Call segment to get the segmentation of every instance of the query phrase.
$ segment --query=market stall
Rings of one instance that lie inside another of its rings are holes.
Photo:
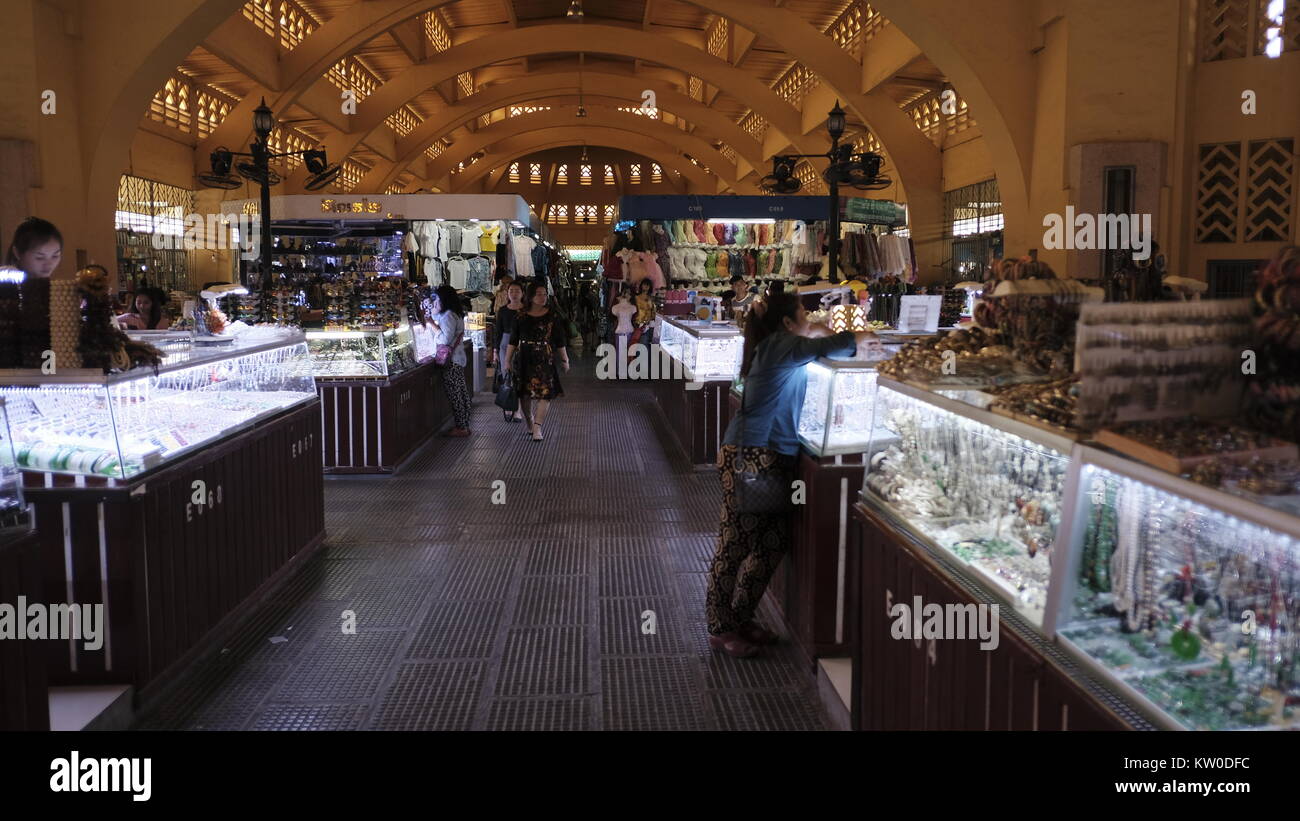
[[[9,410],[17,465],[22,469],[26,495],[34,507],[43,565],[43,593],[45,602],[102,606],[107,635],[100,649],[87,649],[82,642],[64,642],[50,648],[49,677],[52,684],[132,683],[143,697],[204,650],[262,593],[311,553],[323,540],[323,493],[320,459],[320,413],[305,340],[299,331],[253,327],[232,338],[158,336],[158,365],[105,373],[101,368],[60,367],[52,375],[38,371],[0,371],[0,391]]]
[[[730,417],[728,395],[733,379],[739,373],[743,344],[739,329],[733,324],[662,316],[657,319],[659,350],[641,348],[648,363],[657,365],[653,372],[647,367],[643,378],[651,379],[657,400],[679,445],[694,465],[710,465],[714,463]],[[643,354],[633,351],[633,360]],[[628,370],[635,377],[637,372]]]
[[[392,473],[451,419],[451,411],[434,358],[436,346],[429,320],[430,287],[448,283],[479,309],[490,308],[493,279],[505,273],[545,277],[553,266],[549,248],[537,240],[527,204],[517,195],[389,195],[351,198],[293,195],[271,199],[276,287],[240,297],[233,309],[241,320],[304,327],[322,410],[320,444],[326,473]],[[465,340],[471,389],[485,381],[484,310],[467,311]],[[242,213],[251,203],[229,200],[222,208],[231,213]]]
[[[1243,424],[1241,350],[1261,348],[1250,301],[1097,304],[1087,288],[1032,279],[997,285],[993,302],[975,309],[987,326],[916,344],[879,368],[864,480],[851,531],[849,556],[858,604],[854,649],[853,722],[862,729],[1115,728],[1224,729],[1293,729],[1300,721],[1300,652],[1296,568],[1300,558],[1300,453],[1295,443]],[[1001,642],[993,647],[943,634],[898,636],[898,605],[998,607]]]

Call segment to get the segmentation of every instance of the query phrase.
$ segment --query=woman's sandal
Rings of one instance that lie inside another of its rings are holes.
[[[738,632],[746,640],[757,645],[771,645],[779,642],[779,636],[763,628],[755,622],[751,621],[743,625]]]
[[[738,632],[709,636],[709,646],[715,650],[721,650],[731,656],[739,658],[749,658],[758,653],[759,649],[758,645],[748,640]]]

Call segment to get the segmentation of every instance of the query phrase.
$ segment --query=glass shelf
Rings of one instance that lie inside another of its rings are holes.
[[[396,328],[383,331],[306,331],[306,339],[312,362],[312,374],[318,378],[328,380],[351,379],[387,379],[409,370],[432,358],[434,344],[430,333],[422,327],[404,324]]]
[[[165,363],[156,370],[145,366],[109,376],[93,370],[65,371],[53,376],[31,371],[0,371],[0,393],[7,403],[17,465],[24,470],[126,479],[137,476],[288,409],[315,399],[316,393],[303,334],[281,329],[262,329],[270,332],[242,336],[220,347],[167,351]]]
[[[1008,602],[1031,623],[1042,628],[1047,605],[1053,543],[1060,523],[1062,495],[1069,463],[1070,440],[955,400],[879,377],[863,495],[863,503],[882,510],[938,552],[969,571],[969,575],[991,593]]]
[[[1191,482],[1101,449],[1078,446],[1066,498],[1071,527],[1060,532],[1056,554],[1068,558],[1054,570],[1052,611],[1059,643],[1163,726],[1199,730],[1242,729],[1300,729],[1300,645],[1296,623],[1300,612],[1300,518]]]
[[[659,316],[658,343],[663,351],[682,364],[687,378],[697,381],[729,381],[738,375],[743,355],[743,338],[738,327],[730,323],[716,323]]]

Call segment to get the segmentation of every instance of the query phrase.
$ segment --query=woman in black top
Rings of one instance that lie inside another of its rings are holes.
[[[516,282],[511,282],[506,288],[506,303],[498,309],[493,327],[493,349],[497,359],[497,367],[503,374],[508,360],[507,352],[512,339],[514,338],[518,315],[524,309],[523,298],[523,287]],[[522,421],[524,417],[521,409],[517,409],[510,421]]]
[[[527,287],[527,309],[518,315],[514,333],[507,350],[508,367],[512,370],[516,390],[534,441],[543,441],[541,428],[551,401],[563,395],[557,365],[557,360],[567,373],[569,369],[567,345],[566,320],[547,304],[549,296],[545,283],[536,280]]]

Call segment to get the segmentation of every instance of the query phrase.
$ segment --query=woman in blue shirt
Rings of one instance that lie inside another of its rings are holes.
[[[792,483],[798,450],[797,425],[803,404],[806,381],[805,365],[820,357],[848,358],[858,352],[861,357],[875,341],[875,334],[846,332],[834,334],[826,326],[810,323],[796,293],[783,291],[778,282],[752,309],[745,323],[745,346],[741,372],[745,379],[742,407],[729,425],[717,460],[723,488],[723,508],[719,540],[711,569],[706,601],[710,646],[737,657],[753,656],[760,645],[773,643],[777,637],[752,621],[758,605],[789,544],[789,514],[740,514],[736,505],[735,475],[744,472],[778,475]]]

